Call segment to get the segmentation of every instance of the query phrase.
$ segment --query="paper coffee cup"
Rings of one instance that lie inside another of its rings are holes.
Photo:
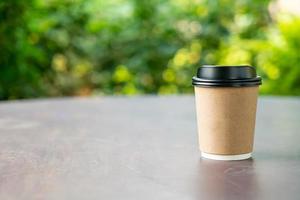
[[[240,160],[250,158],[253,149],[253,145],[255,124],[258,90],[258,86],[261,85],[261,78],[257,76],[255,68],[248,66],[212,66],[204,65],[198,69],[197,74],[193,79],[193,84],[195,88],[195,93],[196,103],[199,144],[202,157],[218,160]]]

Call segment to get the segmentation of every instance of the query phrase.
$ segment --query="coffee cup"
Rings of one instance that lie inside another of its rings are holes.
[[[197,120],[199,141],[199,145],[202,157],[210,159],[221,160],[241,160],[250,158],[253,150],[253,146],[255,125],[258,89],[261,84],[261,78],[257,76],[255,68],[250,66],[219,66],[205,65],[197,69],[197,75],[192,78],[192,84],[194,85],[197,116]]]

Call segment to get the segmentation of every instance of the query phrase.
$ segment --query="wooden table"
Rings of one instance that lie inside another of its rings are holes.
[[[300,199],[300,98],[286,98],[264,97],[259,99],[255,144],[255,151],[253,160],[227,162],[206,160],[201,160],[197,142],[196,122],[194,100],[193,96],[183,96],[161,97],[148,96],[131,98],[121,97],[105,97],[82,99],[58,99],[4,102],[0,103],[0,199],[30,199],[66,199],[79,200],[86,199],[117,200],[163,200],[167,199],[176,200],[195,199],[199,200],[222,199],[234,200],[259,199]]]

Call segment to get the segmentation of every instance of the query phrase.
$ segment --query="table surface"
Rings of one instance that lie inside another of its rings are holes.
[[[300,199],[300,98],[287,98],[265,97],[259,98],[257,118],[254,156],[252,160],[238,161],[220,161],[202,160],[198,149],[194,100],[193,96],[179,96],[161,97],[149,96],[147,97],[117,97],[73,98],[6,102],[0,103],[0,199],[70,199],[74,200],[89,199],[127,199],[150,200],[170,199],[174,200],[197,199],[228,199],[232,200],[261,199]]]

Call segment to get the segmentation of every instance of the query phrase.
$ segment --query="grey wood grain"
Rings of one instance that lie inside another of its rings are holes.
[[[253,160],[225,162],[201,160],[197,142],[196,121],[193,96],[182,96],[160,97],[149,96],[131,98],[121,97],[75,98],[6,102],[0,103],[0,199],[139,199],[173,199],[231,199],[300,199],[300,98],[285,98],[265,97],[259,98],[255,143],[255,151]]]

